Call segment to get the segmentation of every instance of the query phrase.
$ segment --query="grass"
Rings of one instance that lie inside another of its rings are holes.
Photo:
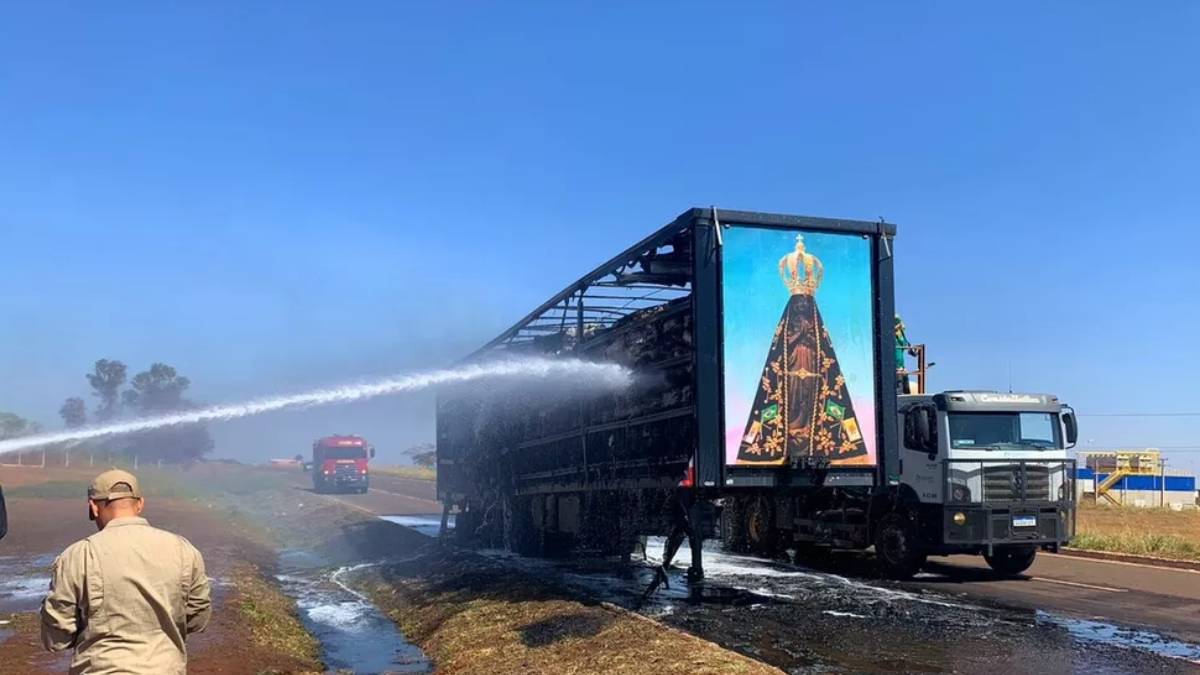
[[[692,674],[742,673],[764,675],[781,671],[702,639],[610,605],[582,603],[536,579],[465,552],[434,550],[400,564],[362,570],[354,581],[399,625],[407,637],[423,649],[439,671],[459,675],[494,675],[498,673],[605,673],[610,675],[637,674],[646,672]]]
[[[436,480],[436,469],[429,467],[407,466],[380,466],[378,467],[372,467],[372,471],[382,474],[414,479],[425,480],[431,481]]]
[[[298,616],[295,604],[275,586],[267,581],[253,565],[243,564],[234,570],[233,577],[238,596],[236,606],[251,628],[249,639],[258,646],[295,660],[298,664],[304,664],[303,670],[318,672],[323,670],[319,655],[319,643],[303,626]]]
[[[1078,512],[1077,533],[1070,546],[1081,549],[1152,556],[1182,560],[1200,561],[1200,510],[1173,511],[1169,509],[1101,506],[1085,502],[1081,504]]]
[[[120,467],[135,473],[147,498],[179,498],[192,500],[217,494],[246,495],[286,484],[285,478],[272,471],[249,466],[232,469],[221,466],[215,467],[205,464],[198,464],[186,469],[175,467],[161,469],[151,466],[142,467],[135,471],[130,467]],[[70,468],[74,477],[30,481],[5,489],[6,494],[15,497],[56,499],[65,498],[85,499],[88,482],[108,466],[88,469]],[[60,469],[44,472],[47,478],[53,475],[61,476]]]

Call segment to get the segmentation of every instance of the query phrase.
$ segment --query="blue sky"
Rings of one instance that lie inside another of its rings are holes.
[[[82,374],[97,357],[171,362],[196,381],[192,397],[209,402],[449,361],[505,326],[586,269],[694,204],[897,222],[898,305],[913,339],[930,343],[937,387],[1006,387],[1057,392],[1083,412],[1196,412],[1200,361],[1195,352],[1200,155],[1200,5],[1178,3],[1063,2],[1052,6],[964,3],[758,4],[751,8],[691,3],[549,3],[437,6],[411,3],[129,4],[120,7],[37,3],[0,9],[0,382],[0,406],[54,424],[60,399],[86,390]],[[428,399],[398,400],[238,423],[215,430],[223,450],[255,457],[296,452],[327,430],[373,434],[382,454],[432,436]],[[1097,447],[1120,445],[1200,446],[1200,417],[1084,418],[1083,436]],[[1196,467],[1200,447],[1174,456]]]

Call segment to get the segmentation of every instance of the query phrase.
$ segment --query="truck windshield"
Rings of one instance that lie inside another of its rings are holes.
[[[359,459],[367,457],[366,450],[361,447],[337,447],[335,448],[324,448],[319,451],[322,456],[326,459]]]
[[[1013,447],[1060,448],[1060,433],[1057,415],[1052,413],[1028,412],[990,413],[949,413],[949,429],[952,448],[965,449],[975,448],[990,449]]]

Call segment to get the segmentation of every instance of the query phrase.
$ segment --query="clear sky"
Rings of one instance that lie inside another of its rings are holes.
[[[693,204],[897,222],[898,305],[914,340],[930,343],[937,387],[991,387],[1054,391],[1085,413],[1198,412],[1200,153],[1200,4],[1167,2],[956,3],[692,3],[248,3],[8,4],[0,13],[0,406],[56,426],[60,400],[87,392],[83,374],[97,357],[121,358],[136,370],[163,359],[194,379],[193,399],[212,402],[452,361],[592,266]],[[302,451],[317,434],[356,431],[375,439],[384,458],[432,435],[429,400],[417,398],[272,417],[214,428],[221,454],[259,458]],[[1084,445],[1180,446],[1171,461],[1198,465],[1200,417],[1084,417]]]

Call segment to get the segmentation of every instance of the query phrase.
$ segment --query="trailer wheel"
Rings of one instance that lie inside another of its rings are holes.
[[[992,555],[984,554],[985,560],[994,571],[1003,576],[1009,577],[1016,576],[1027,570],[1033,563],[1036,557],[1037,549],[1031,546],[1005,546],[995,548]]]
[[[721,510],[721,534],[722,544],[726,550],[738,553],[748,553],[748,547],[744,517],[744,511],[739,500],[730,498],[723,506]]]
[[[749,499],[744,510],[745,536],[748,547],[755,554],[766,557],[774,557],[778,552],[778,534],[774,524],[772,503],[764,496]]]
[[[917,529],[912,519],[902,512],[893,512],[883,517],[876,526],[874,546],[876,557],[885,576],[895,579],[907,579],[916,574],[925,563],[926,555],[921,549]]]

